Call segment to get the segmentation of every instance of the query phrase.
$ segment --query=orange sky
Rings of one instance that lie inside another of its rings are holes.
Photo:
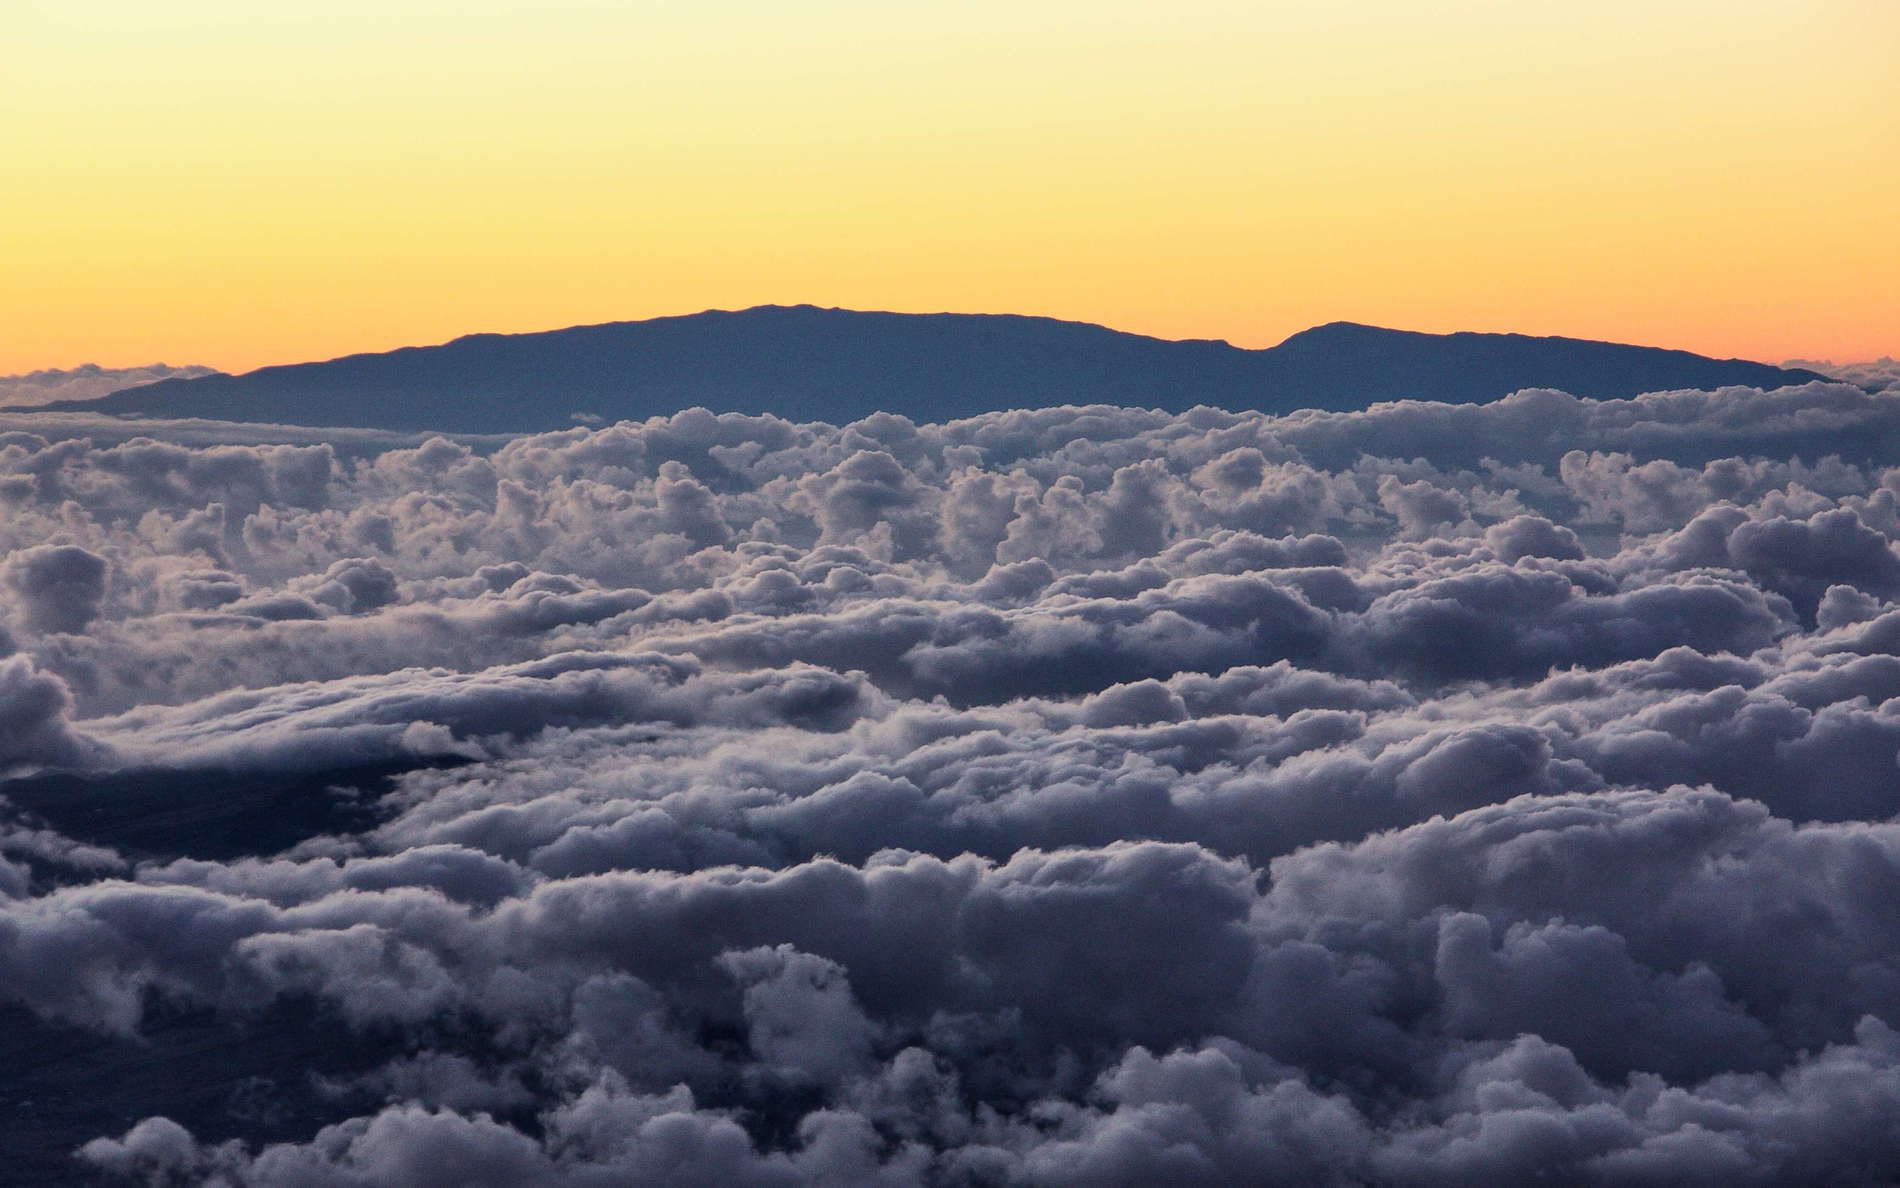
[[[202,362],[233,369],[439,340],[475,330],[523,330],[769,302],[1052,314],[1156,334],[1268,345],[1307,325],[1341,318],[1416,329],[1565,333],[1769,359],[1900,353],[1900,5],[1891,0],[1183,0],[965,0],[961,2],[514,0],[12,0],[1,9],[0,373],[46,366]]]

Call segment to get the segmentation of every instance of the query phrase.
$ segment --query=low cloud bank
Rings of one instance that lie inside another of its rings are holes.
[[[40,405],[61,401],[96,399],[132,387],[171,378],[196,378],[219,373],[214,368],[196,365],[175,367],[160,363],[142,367],[108,368],[89,363],[73,369],[44,369],[16,375],[0,376],[0,408]]]
[[[1591,402],[1535,390],[1483,407],[1408,403],[1284,417],[1092,407],[1010,412],[932,427],[885,415],[842,427],[707,413],[498,441],[180,437],[0,432],[0,725],[0,999],[28,1033],[102,1061],[142,1044],[175,1089],[32,1124],[64,1143],[47,1156],[108,1180],[245,1184],[1041,1184],[1882,1183],[1900,1174],[1900,470],[1890,468],[1900,391],[1820,383]]]
[[[1890,357],[1883,357],[1877,360],[1840,364],[1829,362],[1807,362],[1786,364],[1791,368],[1802,368],[1850,383],[1872,392],[1892,390],[1900,387],[1900,361]]]

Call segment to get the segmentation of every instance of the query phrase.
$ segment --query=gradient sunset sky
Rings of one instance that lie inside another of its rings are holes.
[[[961,3],[561,0],[6,0],[0,4],[0,372],[81,363],[203,362],[232,370],[428,342],[478,330],[519,331],[769,302],[1049,314],[1170,337],[1217,337],[1257,347],[1334,318],[1425,330],[1511,330],[1616,339],[1771,360],[1900,354],[1900,10],[1897,0],[1249,0],[965,0]]]

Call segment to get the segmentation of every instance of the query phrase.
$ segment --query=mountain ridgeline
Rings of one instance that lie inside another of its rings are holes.
[[[766,306],[512,335],[475,334],[446,343],[226,375],[164,380],[88,401],[67,401],[43,407],[135,416],[478,433],[527,432],[663,415],[694,406],[840,424],[883,410],[934,423],[1002,409],[1078,404],[1128,405],[1178,411],[1202,404],[1237,410],[1347,409],[1404,398],[1463,403],[1490,401],[1526,387],[1550,387],[1591,398],[1623,398],[1650,391],[1742,385],[1770,388],[1822,379],[1815,373],[1667,350],[1565,338],[1482,333],[1424,334],[1339,322],[1304,331],[1269,349],[1251,350],[1212,340],[1170,341],[1043,317],[865,312],[804,306]]]

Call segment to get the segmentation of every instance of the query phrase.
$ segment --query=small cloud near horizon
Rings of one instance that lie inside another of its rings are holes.
[[[109,368],[88,362],[72,369],[41,369],[20,374],[0,376],[0,407],[27,407],[59,401],[97,399],[128,388],[171,378],[195,378],[217,374],[217,369],[201,365],[175,367],[162,363],[126,368]]]
[[[1803,368],[1845,381],[1870,392],[1900,391],[1900,361],[1890,356],[1884,356],[1877,360],[1843,363],[1812,360],[1790,360],[1780,365],[1787,368]]]

